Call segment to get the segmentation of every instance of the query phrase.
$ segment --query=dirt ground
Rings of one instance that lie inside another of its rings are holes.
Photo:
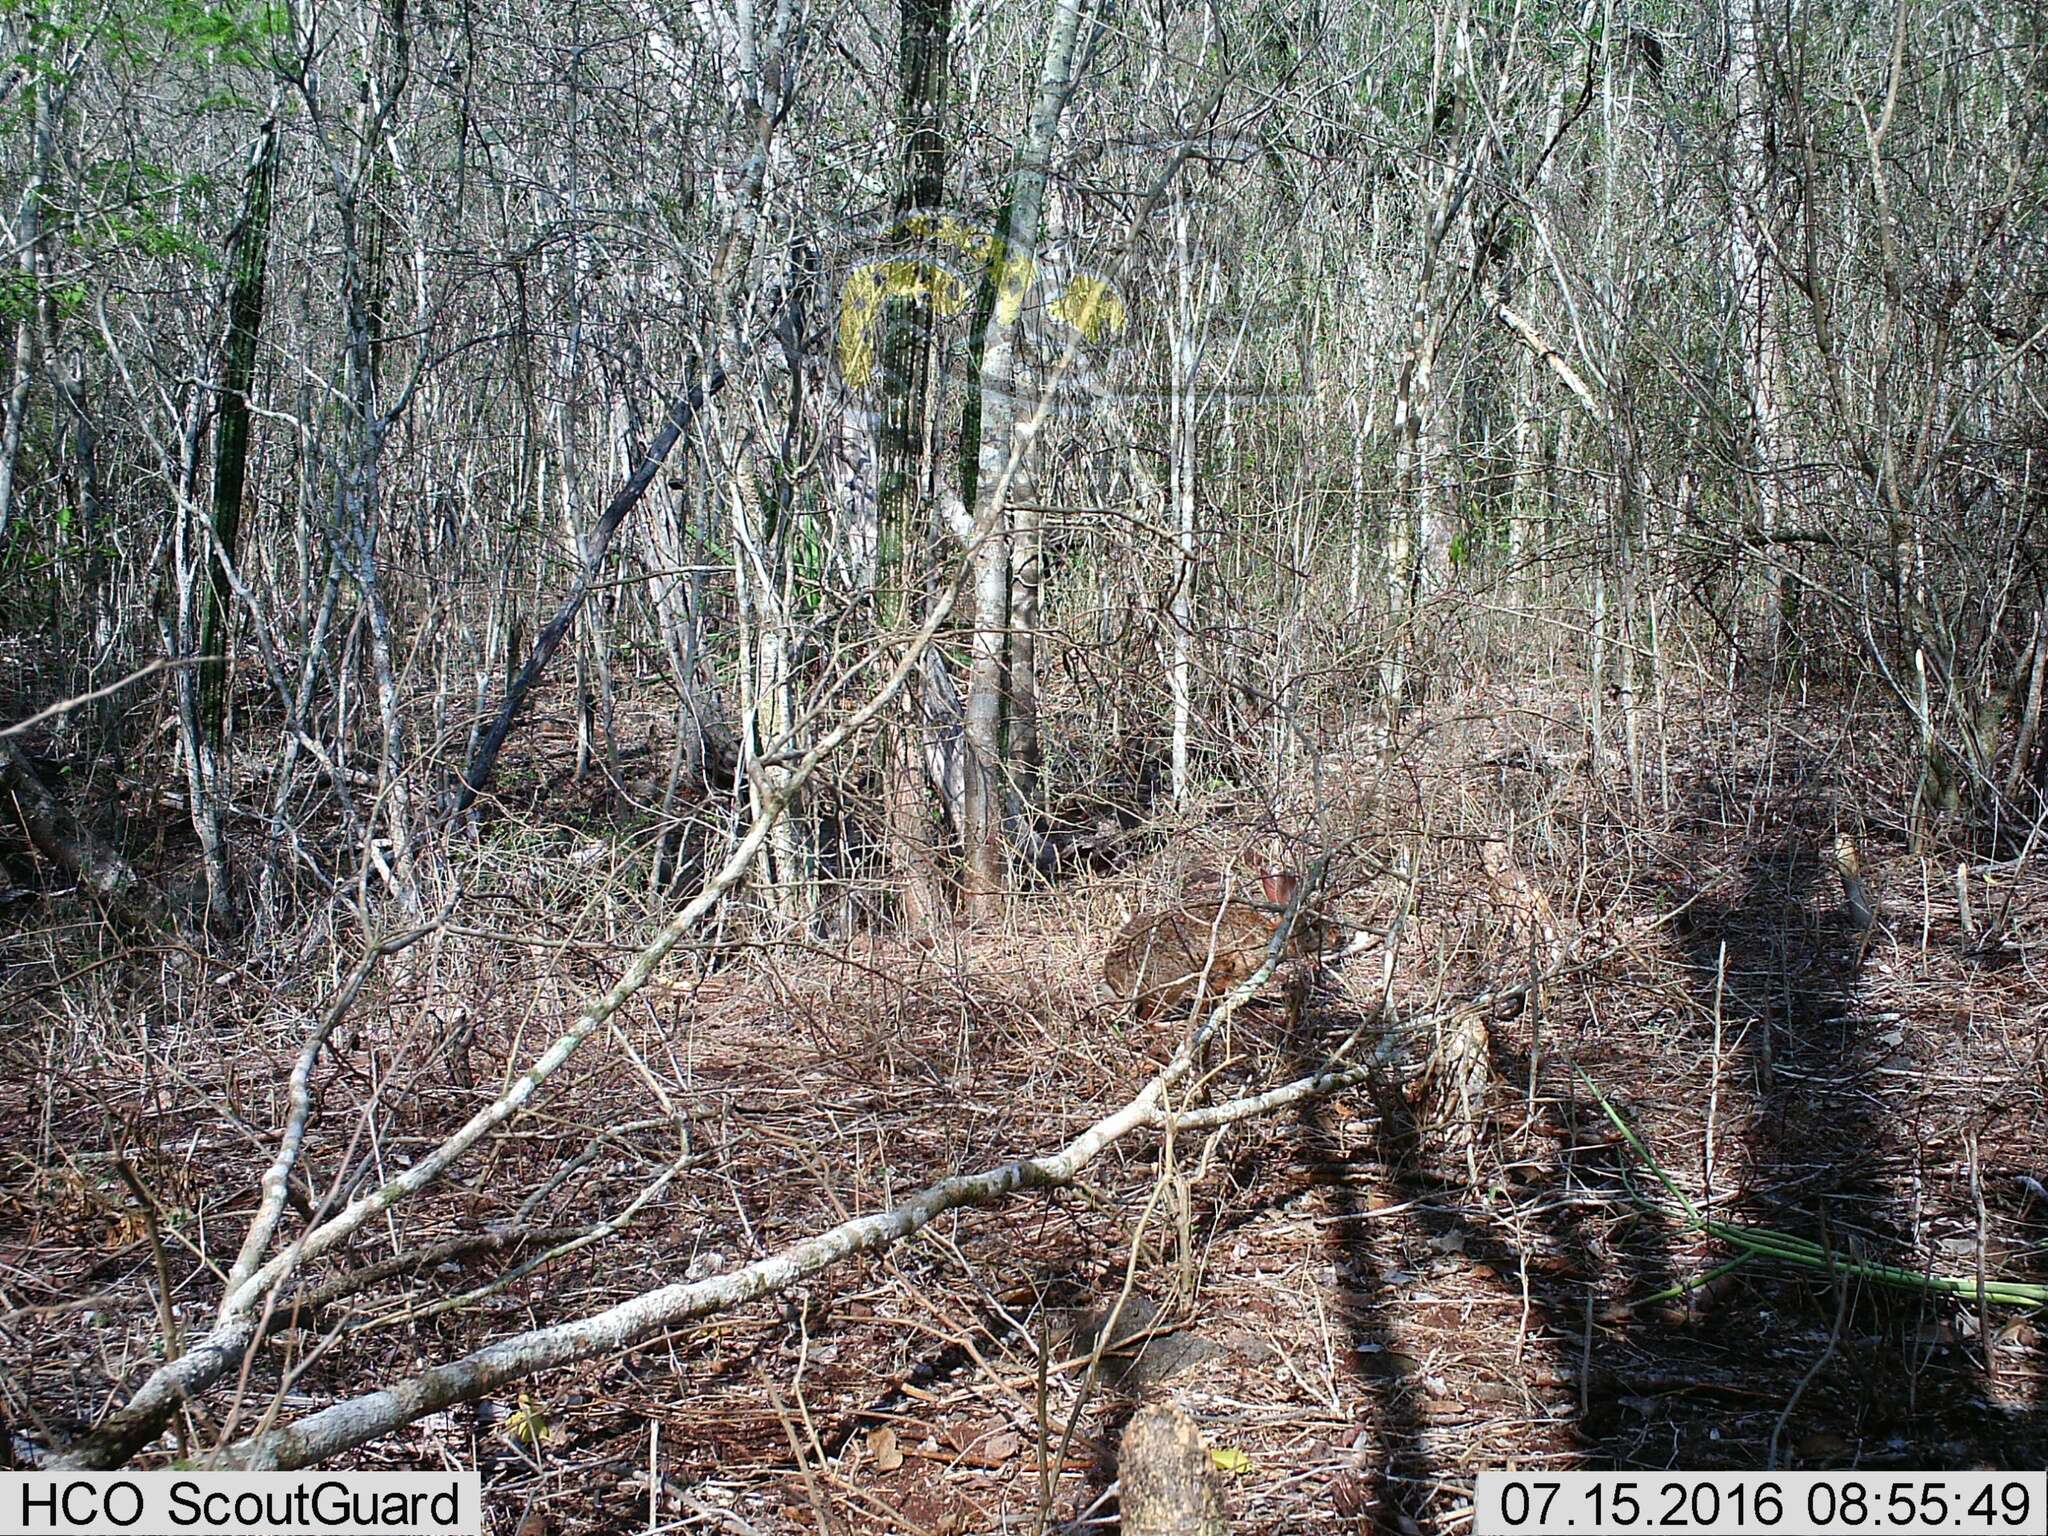
[[[482,1466],[496,1531],[1113,1531],[1114,1446],[1136,1404],[1167,1395],[1192,1412],[1217,1459],[1237,1532],[1469,1531],[1472,1477],[1486,1467],[2038,1467],[2048,1461],[2048,1318],[1756,1260],[1688,1227],[1599,1105],[1604,1093],[1677,1185],[1709,1213],[1931,1275],[2048,1281],[2048,846],[1990,864],[1908,850],[1904,770],[1849,704],[1698,706],[1638,752],[1591,759],[1548,700],[1497,692],[1445,705],[1392,776],[1329,770],[1280,815],[1304,850],[1329,852],[1338,916],[1370,932],[1401,913],[1390,977],[1372,949],[1325,976],[1296,1028],[1275,1003],[1239,1015],[1207,1091],[1218,1097],[1296,1076],[1354,1031],[1387,1063],[1376,1083],[1210,1137],[1120,1142],[1077,1186],[959,1215],[794,1292],[415,1427],[356,1455],[361,1466]],[[1023,896],[1004,933],[740,949],[675,967],[486,1154],[305,1283],[511,1224],[534,1232],[509,1253],[459,1247],[272,1335],[237,1393],[196,1404],[167,1454],[373,1386],[506,1333],[737,1264],[948,1174],[1055,1147],[1132,1095],[1167,1052],[1165,1033],[1125,1028],[1097,973],[1117,924],[1237,846],[1249,813],[1222,805],[1124,867]],[[92,962],[36,902],[5,909],[0,1111],[12,1128],[0,1190],[0,1408],[16,1458],[93,1420],[157,1359],[163,1335],[203,1328],[250,1210],[306,1015],[328,982],[202,963],[188,953]],[[400,1166],[475,1110],[632,951],[631,937],[478,856],[466,924],[394,964],[319,1078],[324,1115],[306,1152],[311,1201]],[[1568,965],[1521,1005],[1493,1009],[1468,1084],[1481,1119],[1462,1128],[1431,1114],[1432,1016],[1566,956]],[[1879,919],[1867,933],[1845,911],[1833,850],[1842,830],[1859,836]],[[630,1209],[625,1226],[491,1290],[503,1271]]]

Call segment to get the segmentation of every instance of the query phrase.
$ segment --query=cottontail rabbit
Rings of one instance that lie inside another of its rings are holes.
[[[1222,997],[1262,966],[1275,932],[1300,883],[1292,873],[1262,874],[1264,905],[1236,896],[1226,902],[1220,895],[1196,895],[1165,911],[1140,914],[1127,923],[1110,949],[1104,963],[1104,977],[1113,992],[1130,1003],[1139,1023],[1148,1022],[1162,1011]],[[1315,955],[1325,943],[1326,925],[1320,914],[1302,907],[1282,951],[1282,959]]]

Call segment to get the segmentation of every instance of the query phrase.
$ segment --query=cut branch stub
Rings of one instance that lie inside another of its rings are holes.
[[[1121,1528],[1125,1536],[1226,1536],[1227,1527],[1208,1452],[1192,1416],[1174,1404],[1154,1404],[1138,1411],[1122,1437],[1119,1458]]]

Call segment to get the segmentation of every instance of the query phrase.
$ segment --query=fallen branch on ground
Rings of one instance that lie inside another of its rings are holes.
[[[1343,1056],[1360,1037],[1356,1033],[1317,1071],[1247,1098],[1188,1112],[1166,1104],[1166,1094],[1188,1071],[1213,1033],[1265,984],[1278,964],[1310,884],[1302,884],[1276,928],[1264,964],[1225,997],[1138,1095],[1056,1152],[940,1181],[887,1211],[845,1221],[742,1268],[703,1281],[662,1287],[587,1317],[514,1335],[380,1391],[334,1404],[289,1424],[232,1442],[215,1453],[228,1466],[293,1468],[314,1464],[441,1409],[544,1370],[617,1351],[668,1329],[779,1292],[854,1255],[893,1246],[951,1210],[994,1203],[1021,1190],[1068,1185],[1111,1145],[1136,1130],[1196,1129],[1248,1119],[1351,1087],[1375,1069]],[[147,1398],[159,1426],[177,1401],[219,1379],[253,1337],[248,1309],[301,1258],[326,1250],[344,1221],[349,1232],[425,1183],[530,1098],[576,1046],[637,992],[690,926],[743,874],[791,794],[825,757],[886,704],[906,678],[960,589],[958,575],[879,695],[807,753],[783,791],[754,823],[722,870],[629,966],[624,976],[500,1099],[399,1178],[366,1195],[250,1276],[222,1308],[223,1321],[182,1359],[161,1368],[110,1425],[66,1451],[59,1466],[119,1465],[87,1458],[108,1453],[109,1429],[138,1432],[137,1404]],[[1569,952],[1545,974],[1517,987],[1465,1001],[1440,1016],[1455,1019],[1474,1009],[1493,1009],[1624,947],[1620,940],[1593,957]],[[1403,1034],[1412,1034],[1439,1020],[1433,1015],[1403,1021]],[[1671,921],[1682,907],[1636,929],[1638,934]],[[119,1450],[124,1461],[154,1433]]]
[[[850,1219],[724,1275],[650,1290],[594,1315],[518,1333],[379,1391],[344,1401],[218,1450],[219,1463],[250,1468],[295,1468],[328,1459],[454,1404],[477,1399],[512,1380],[623,1350],[682,1325],[770,1296],[861,1253],[883,1250],[922,1230],[950,1210],[993,1204],[1017,1192],[1069,1185],[1087,1166],[1135,1130],[1183,1130],[1249,1118],[1339,1091],[1365,1078],[1375,1066],[1336,1062],[1257,1096],[1192,1112],[1167,1105],[1167,1094],[1194,1066],[1205,1043],[1274,973],[1308,887],[1302,885],[1275,931],[1264,964],[1225,996],[1138,1095],[1056,1151],[945,1179],[880,1212]],[[1499,1006],[1502,998],[1526,992],[1528,984],[1460,1003],[1445,1016]],[[1436,1016],[1405,1021],[1404,1033],[1434,1025]]]
[[[215,1453],[221,1465],[255,1469],[291,1469],[313,1465],[456,1403],[473,1400],[512,1380],[623,1349],[677,1326],[774,1294],[855,1255],[893,1246],[951,1210],[994,1203],[1020,1190],[1066,1186],[1111,1146],[1135,1130],[1162,1128],[1174,1112],[1163,1107],[1166,1093],[1189,1072],[1211,1035],[1266,982],[1275,968],[1303,894],[1298,891],[1262,966],[1222,1000],[1138,1094],[1055,1152],[941,1180],[887,1210],[853,1218],[738,1269],[699,1281],[661,1287],[584,1318],[526,1331],[415,1375],[398,1385],[333,1404],[289,1424],[238,1440]]]
[[[1273,975],[1311,883],[1302,884],[1275,930],[1263,965],[1225,996],[1138,1094],[1055,1152],[941,1180],[885,1211],[846,1220],[741,1268],[700,1281],[661,1287],[586,1317],[516,1334],[378,1391],[333,1404],[286,1425],[235,1441],[215,1453],[220,1464],[253,1469],[291,1469],[317,1464],[423,1417],[533,1374],[623,1350],[676,1327],[772,1295],[859,1254],[883,1250],[913,1235],[949,1211],[995,1203],[1021,1191],[1069,1185],[1107,1149],[1132,1132],[1197,1129],[1234,1123],[1340,1091],[1365,1079],[1381,1062],[1353,1063],[1334,1056],[1316,1071],[1256,1095],[1191,1111],[1170,1106],[1166,1095],[1186,1076],[1213,1035]],[[1401,1021],[1400,1035],[1409,1038],[1444,1020],[1492,1009],[1625,948],[1624,939],[1589,957],[1568,953],[1549,971],[1515,987],[1469,999],[1441,1012]],[[1675,912],[1637,928],[1638,934],[1670,921]],[[1362,1037],[1356,1031],[1338,1050],[1347,1051]]]
[[[647,984],[660,964],[746,874],[779,818],[818,767],[872,720],[897,695],[952,610],[969,563],[964,559],[878,691],[807,750],[785,777],[763,792],[763,805],[722,866],[635,957],[610,990],[585,1004],[572,1027],[548,1047],[499,1097],[409,1167],[305,1233],[259,1268],[247,1252],[235,1264],[240,1281],[226,1289],[213,1328],[179,1357],[157,1368],[120,1409],[95,1429],[51,1456],[51,1466],[103,1470],[123,1465],[156,1437],[182,1402],[213,1385],[234,1368],[257,1337],[260,1311],[269,1298],[303,1263],[337,1248],[365,1225],[430,1184],[487,1136],[522,1110],[580,1046]]]

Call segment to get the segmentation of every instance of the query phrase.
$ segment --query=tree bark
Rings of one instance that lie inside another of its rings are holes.
[[[38,123],[32,130],[28,172],[16,218],[14,231],[23,290],[17,297],[11,380],[0,425],[0,552],[5,550],[14,507],[15,482],[34,371],[36,292],[40,284],[43,185],[47,175],[48,135]]]
[[[1788,461],[1783,417],[1784,371],[1780,334],[1775,322],[1768,227],[1773,215],[1776,170],[1771,129],[1773,111],[1761,17],[1755,0],[1730,0],[1730,64],[1734,109],[1730,266],[1748,415],[1746,440],[1740,446],[1758,522],[1768,540],[1783,519],[1780,466]],[[1765,542],[1758,619],[1765,636],[1765,652],[1774,667],[1781,652],[1786,581],[1772,563],[1777,557]]]
[[[214,438],[209,557],[198,630],[198,717],[208,748],[219,752],[225,709],[229,603],[233,600],[227,569],[238,561],[250,428],[249,394],[252,388],[264,305],[265,274],[277,161],[278,127],[274,117],[262,129],[246,178],[243,209],[229,240],[228,330],[223,349]]]
[[[1227,1528],[1209,1454],[1193,1418],[1176,1404],[1154,1403],[1138,1410],[1123,1434],[1118,1458],[1120,1523],[1123,1536],[1226,1536]]]
[[[1408,689],[1407,664],[1413,608],[1420,587],[1442,575],[1449,543],[1435,478],[1442,433],[1430,420],[1443,409],[1431,399],[1435,360],[1444,322],[1434,287],[1444,241],[1465,205],[1484,158],[1483,142],[1444,166],[1415,267],[1409,335],[1396,373],[1392,422],[1396,441],[1396,500],[1389,519],[1384,575],[1388,600],[1389,654],[1382,667],[1382,693],[1390,730],[1398,720]]]
[[[918,620],[934,513],[932,441],[936,315],[929,285],[917,284],[885,301],[881,342],[883,399],[878,450],[876,615],[883,634],[904,634]],[[942,208],[947,150],[945,121],[950,79],[951,0],[902,0],[898,50],[900,162],[894,251],[931,269],[936,248],[919,221]],[[907,690],[887,729],[881,757],[888,863],[898,881],[904,923],[915,932],[926,929],[943,910],[923,757],[917,749],[922,690]]]
[[[1005,768],[1002,739],[1010,615],[1008,497],[1036,423],[1021,413],[1016,393],[1018,327],[1032,274],[1052,148],[1072,87],[1084,0],[1056,0],[1032,111],[1014,163],[997,254],[989,267],[989,320],[982,340],[976,389],[979,411],[975,449],[971,546],[973,573],[973,624],[964,730],[967,769],[962,814],[964,910],[971,920],[1000,915],[1006,893],[1002,841]]]
[[[1170,707],[1169,766],[1172,795],[1178,803],[1190,793],[1193,707],[1193,663],[1198,573],[1196,477],[1197,379],[1206,328],[1207,304],[1196,299],[1186,200],[1177,187],[1173,199],[1175,303],[1169,317],[1168,492],[1173,512],[1173,579],[1168,611],[1172,648],[1168,677]]]

